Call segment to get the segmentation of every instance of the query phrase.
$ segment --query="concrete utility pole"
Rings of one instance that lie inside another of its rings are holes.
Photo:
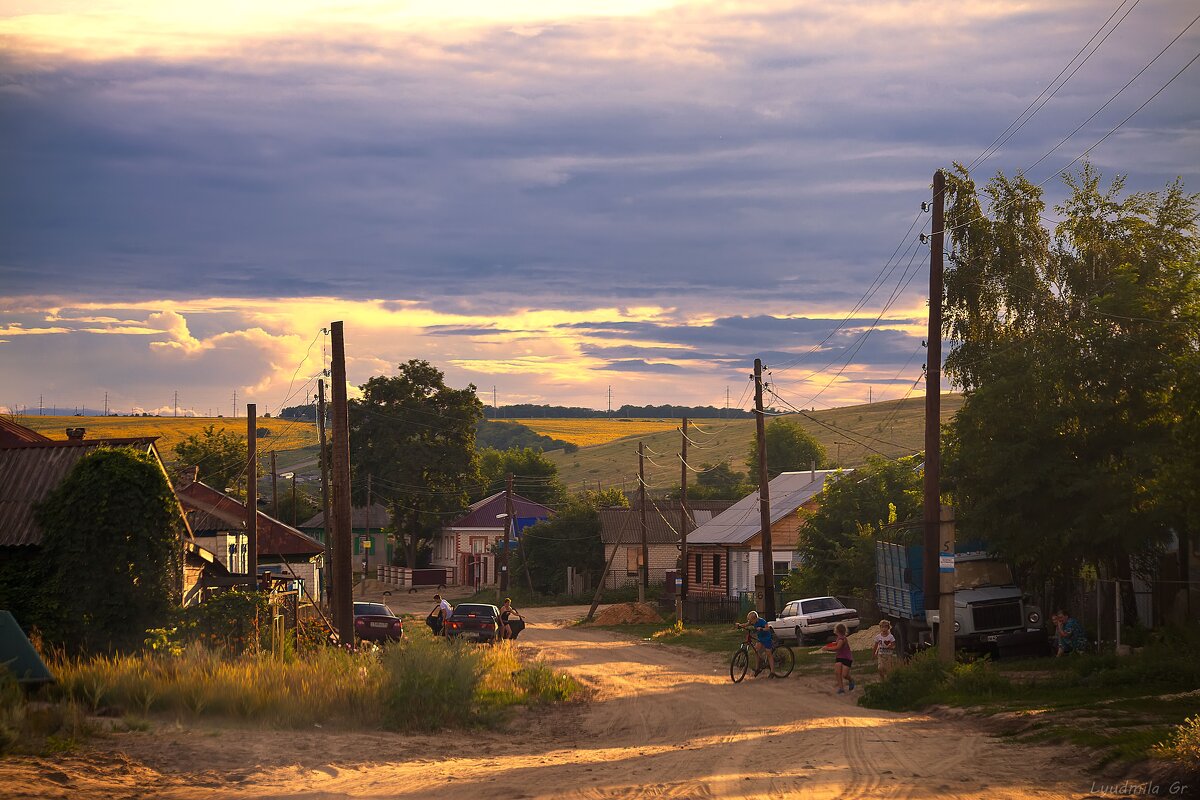
[[[762,372],[762,364],[761,359],[756,358],[754,364],[755,400],[756,426],[758,457],[761,553],[763,576],[763,611],[765,619],[770,621],[776,618],[774,589],[773,556],[769,488],[765,435],[765,411],[763,403]]]
[[[942,317],[945,183],[943,173],[938,169],[933,175],[933,201],[930,249],[929,298],[927,341],[925,424],[925,460],[923,478],[923,520],[924,526],[923,556],[925,611],[939,609],[939,533],[941,509],[940,498],[940,374]]]
[[[683,609],[682,604],[687,597],[688,583],[688,563],[687,538],[689,519],[687,507],[687,481],[688,475],[687,452],[688,438],[687,434],[688,426],[688,419],[685,415],[682,419],[681,432],[681,451],[680,456],[681,464],[680,521],[680,576],[681,581],[678,594],[680,606],[678,619],[682,620]]]
[[[363,570],[364,584],[366,579],[369,563],[369,557],[374,544],[371,534],[371,508],[373,500],[372,494],[372,476],[368,473],[367,480],[366,521],[366,531],[367,541],[371,543],[364,547],[363,562]]]
[[[510,585],[509,580],[509,550],[510,538],[513,532],[513,518],[514,508],[512,495],[513,479],[513,473],[508,473],[506,477],[505,500],[505,521],[504,538],[502,552],[502,563],[500,581],[500,588],[502,592],[508,591]]]
[[[173,403],[174,407],[174,416],[178,418],[178,394],[177,389],[174,393],[174,399]],[[107,392],[106,394],[106,411],[107,409]]]
[[[939,563],[939,579],[940,583],[939,616],[938,659],[946,664],[953,664],[955,659],[955,635],[954,626],[955,594],[955,520],[954,509],[950,506],[940,506]]]
[[[330,324],[331,337],[332,403],[332,503],[333,507],[332,528],[335,543],[334,559],[335,591],[331,605],[340,641],[347,644],[354,643],[352,598],[351,521],[352,516],[349,443],[348,438],[348,412],[343,322],[337,321]]]
[[[322,571],[325,582],[326,600],[332,604],[334,543],[332,534],[329,483],[330,474],[326,430],[326,410],[324,376],[318,381],[318,402],[317,423],[319,436],[323,524],[325,535],[325,567]]]
[[[276,456],[276,452],[272,450],[271,455],[272,494],[272,500],[273,516],[279,520],[278,492],[277,479],[278,478]]]
[[[245,523],[247,539],[247,571],[253,586],[257,581],[257,446],[256,435],[256,404],[247,404],[247,430],[248,452],[246,506],[246,518]]]
[[[648,588],[648,552],[646,510],[646,497],[644,473],[644,443],[639,441],[638,453],[639,461],[639,500],[641,543],[641,562],[639,588],[639,602],[644,602],[646,592]]]

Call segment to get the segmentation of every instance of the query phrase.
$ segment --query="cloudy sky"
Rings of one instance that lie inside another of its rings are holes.
[[[1059,0],[1055,2],[834,2],[674,3],[667,0],[406,2],[94,0],[0,0],[0,407],[92,408],[170,409],[230,415],[233,393],[266,411],[303,401],[328,354],[327,322],[344,319],[352,384],[411,358],[428,358],[456,385],[475,384],[487,400],[584,404],[654,403],[744,404],[752,359],[765,358],[782,398],[816,408],[905,395],[921,373],[928,250],[918,241],[934,169],[977,159],[1084,48],[1087,60],[1012,138],[973,168],[978,177],[1028,168],[1053,203],[1062,193],[1055,175],[1172,79],[1200,50],[1198,22],[1113,101],[1043,161],[1035,163],[1095,112],[1195,19],[1194,0]],[[1127,173],[1132,189],[1157,189],[1178,176],[1200,191],[1200,66],[1194,66],[1089,154],[1104,174]]]

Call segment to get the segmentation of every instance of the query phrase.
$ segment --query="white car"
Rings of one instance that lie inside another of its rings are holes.
[[[833,635],[835,626],[839,623],[845,623],[850,633],[854,633],[861,624],[856,610],[845,607],[836,597],[817,597],[791,601],[784,606],[777,619],[768,623],[777,636],[782,640],[793,640],[799,645],[805,644],[808,639],[817,638],[827,639]]]

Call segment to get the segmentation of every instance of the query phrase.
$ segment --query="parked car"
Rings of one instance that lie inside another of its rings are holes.
[[[386,604],[371,602],[353,602],[353,608],[355,633],[359,639],[379,643],[400,641],[403,637],[403,622]]]
[[[810,598],[790,601],[784,607],[777,619],[767,623],[781,640],[793,640],[799,645],[805,644],[807,640],[819,638],[823,640],[832,637],[835,626],[839,623],[845,623],[850,634],[855,632],[861,624],[856,610],[846,607],[836,598],[831,596]]]
[[[463,603],[455,607],[446,625],[446,635],[451,638],[459,638],[466,640],[494,643],[498,638],[500,611],[495,605]]]

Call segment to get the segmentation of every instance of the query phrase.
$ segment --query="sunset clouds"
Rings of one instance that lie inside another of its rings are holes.
[[[101,8],[66,2],[5,4],[0,13],[0,362],[6,407],[54,394],[95,407],[106,389],[125,407],[157,407],[177,389],[202,411],[238,396],[271,407],[319,369],[322,326],[345,319],[353,383],[414,357],[429,358],[459,384],[497,385],[501,401],[601,405],[610,382],[626,402],[722,403],[728,383],[736,394],[754,356],[787,365],[793,401],[802,404],[848,363],[816,404],[900,393],[920,374],[926,252],[911,229],[935,168],[974,158],[1032,101],[1113,10],[1093,3],[581,3],[107,3]],[[1192,19],[1195,11],[1183,1],[1140,4],[1063,89],[978,174],[1031,165],[1104,102]],[[1132,188],[1157,188],[1181,174],[1191,190],[1200,185],[1200,83],[1182,78],[1090,156],[1105,173],[1128,172]],[[1040,182],[1091,145],[1185,64],[1200,43],[1193,30],[1107,110],[1029,175]],[[896,267],[863,309],[855,305],[886,263]]]

